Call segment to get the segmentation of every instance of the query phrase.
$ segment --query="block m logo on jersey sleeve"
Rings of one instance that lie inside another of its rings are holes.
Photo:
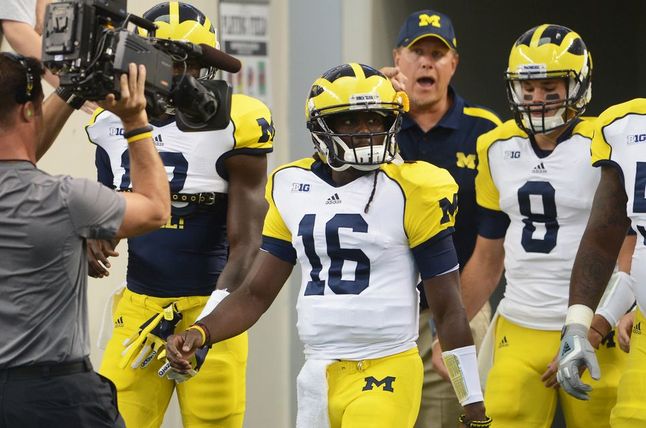
[[[388,376],[378,381],[375,377],[370,376],[365,378],[366,384],[362,390],[365,391],[373,390],[374,387],[382,387],[383,391],[394,392],[393,384],[396,378],[392,376]]]
[[[451,202],[448,198],[442,198],[439,202],[440,207],[442,211],[443,215],[440,221],[440,224],[444,224],[450,221],[455,216],[458,206],[458,199],[457,194],[454,194]]]

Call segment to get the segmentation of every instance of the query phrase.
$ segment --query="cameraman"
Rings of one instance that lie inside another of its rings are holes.
[[[43,69],[38,59],[0,52],[0,219],[0,243],[2,250],[0,261],[0,282],[2,289],[0,300],[0,403],[2,426],[27,428],[44,426],[123,427],[124,423],[117,410],[114,388],[110,381],[93,372],[89,359],[90,349],[86,301],[87,267],[85,244],[87,238],[120,238],[153,230],[165,223],[169,215],[168,186],[162,164],[150,138],[144,98],[145,69],[131,64],[129,76],[121,75],[121,100],[109,95],[102,105],[120,117],[131,143],[130,160],[134,190],[130,195],[119,194],[93,181],[65,176],[51,176],[36,168],[35,162],[45,152],[72,111],[56,94],[44,102],[41,81]]]
[[[173,207],[170,221],[161,229],[128,241],[127,287],[118,300],[113,313],[114,330],[103,357],[100,373],[111,379],[117,386],[120,410],[128,426],[139,428],[159,427],[161,422],[177,382],[157,375],[164,361],[156,357],[164,348],[165,338],[174,331],[182,331],[212,309],[202,310],[213,292],[213,303],[241,284],[260,246],[262,225],[267,206],[264,195],[267,172],[266,154],[272,150],[273,130],[270,110],[259,100],[236,93],[231,100],[231,122],[226,129],[185,133],[178,129],[174,113],[153,121],[155,142],[168,172]],[[245,408],[245,376],[247,356],[247,333],[217,344],[209,350],[199,376],[176,386],[184,428],[212,426],[231,428],[242,428]],[[129,190],[129,167],[123,160],[129,148],[121,141],[118,119],[108,112],[97,111],[87,130],[91,142],[97,145],[96,160],[99,181],[123,191]],[[192,5],[179,2],[164,2],[151,9],[142,15],[157,25],[156,37],[217,47],[215,31],[207,17]],[[102,241],[91,248],[98,261],[92,262],[91,269],[98,277],[107,274],[106,256],[115,254],[110,242]],[[200,76],[200,64],[189,59],[185,61],[175,60],[176,75],[190,74]]]

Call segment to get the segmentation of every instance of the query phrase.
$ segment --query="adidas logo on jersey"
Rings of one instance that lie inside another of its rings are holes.
[[[641,335],[642,334],[641,329],[641,322],[639,322],[635,324],[632,331],[634,333],[632,334],[636,334]]]
[[[124,325],[123,319],[121,315],[120,317],[115,320],[114,325],[115,328],[119,327],[123,327]]]
[[[532,173],[546,173],[547,171],[543,163],[544,162],[541,162],[533,168]]]
[[[163,141],[162,143],[162,138],[161,134],[157,134],[159,135],[154,136],[154,144],[157,146],[164,146]]]
[[[507,339],[504,335],[498,346],[498,348],[506,347],[509,346],[508,340]]]
[[[333,204],[338,204],[342,203],[342,202],[337,192],[335,194],[328,198],[325,203],[326,205]]]

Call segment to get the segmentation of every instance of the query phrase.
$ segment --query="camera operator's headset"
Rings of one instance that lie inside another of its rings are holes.
[[[26,83],[24,91],[17,91],[15,94],[15,99],[16,103],[21,104],[34,100],[34,83],[36,80],[34,69],[28,62],[24,56],[8,52],[2,52],[1,55],[19,65],[25,70]],[[30,109],[26,111],[27,116],[31,117],[33,113]]]

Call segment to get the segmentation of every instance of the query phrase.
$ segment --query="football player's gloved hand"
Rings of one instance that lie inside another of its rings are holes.
[[[166,361],[166,363],[159,369],[158,374],[161,378],[165,376],[169,379],[173,380],[177,383],[181,383],[190,379],[196,375],[203,364],[210,347],[205,346],[196,350],[194,355],[190,358],[191,368],[185,372],[178,371],[171,367],[170,362]]]
[[[600,370],[594,350],[587,338],[587,329],[584,325],[573,323],[565,326],[561,340],[561,344],[558,356],[559,362],[559,366],[557,374],[557,380],[566,392],[578,399],[583,400],[589,400],[588,392],[592,389],[589,385],[582,383],[580,376],[580,369],[588,368],[592,378],[596,380],[600,379]]]
[[[122,358],[119,364],[120,368],[125,368],[128,364],[133,369],[146,367],[153,361],[155,357],[160,358],[160,353],[164,350],[167,338],[174,333],[175,326],[182,319],[182,315],[177,309],[174,303],[163,309],[140,326],[139,332],[123,342],[126,348],[122,353]]]

